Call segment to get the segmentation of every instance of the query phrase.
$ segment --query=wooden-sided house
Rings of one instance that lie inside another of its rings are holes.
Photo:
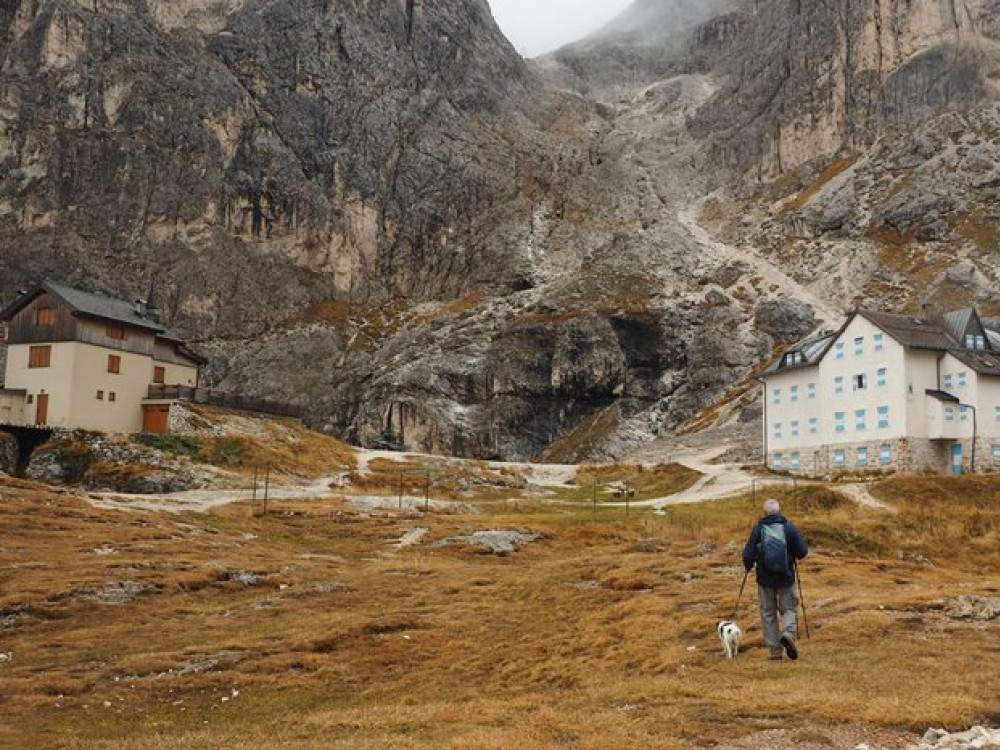
[[[46,426],[120,433],[166,432],[170,400],[148,398],[156,384],[198,388],[199,369],[204,360],[158,322],[155,315],[140,302],[132,304],[47,281],[22,294],[0,314],[7,327],[7,356],[4,381],[0,396],[0,423],[15,426]]]

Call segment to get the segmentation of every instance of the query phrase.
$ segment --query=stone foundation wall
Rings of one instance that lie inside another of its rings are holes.
[[[952,447],[956,442],[962,444],[962,473],[972,473],[972,440],[936,440],[903,438],[892,440],[872,440],[798,449],[798,467],[793,466],[793,451],[770,452],[767,457],[769,468],[804,476],[822,476],[840,471],[872,473],[911,472],[927,471],[940,474],[952,474]],[[975,447],[975,473],[1000,472],[1000,462],[994,461],[993,445],[1000,445],[1000,439],[978,438]],[[858,461],[859,447],[867,448],[867,464],[861,465]],[[889,462],[883,464],[881,453],[883,444],[890,447]],[[844,462],[838,465],[836,458],[836,451],[844,451]],[[780,467],[775,465],[776,455],[781,455]]]

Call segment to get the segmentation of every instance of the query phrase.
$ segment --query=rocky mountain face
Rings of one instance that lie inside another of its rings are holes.
[[[208,379],[229,391],[299,403],[313,424],[362,443],[489,457],[605,458],[677,429],[729,423],[754,431],[748,375],[779,344],[838,321],[845,308],[862,301],[879,307],[994,300],[996,155],[1000,119],[994,108],[999,2],[935,0],[717,0],[643,0],[598,34],[540,60],[524,63],[494,25],[485,0],[138,0],[13,0],[0,7],[0,236],[4,296],[45,275],[119,296],[155,293],[168,322],[212,357]]]

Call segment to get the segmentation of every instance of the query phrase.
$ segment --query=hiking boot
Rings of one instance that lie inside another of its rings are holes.
[[[780,639],[780,643],[784,648],[788,658],[794,661],[798,659],[798,652],[795,640],[791,635],[783,635]]]

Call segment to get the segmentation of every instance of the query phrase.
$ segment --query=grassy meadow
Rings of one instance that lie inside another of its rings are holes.
[[[829,489],[810,487],[782,495],[784,508],[815,547],[802,568],[810,633],[798,662],[767,662],[750,584],[738,617],[746,633],[744,653],[733,663],[722,659],[714,625],[732,609],[742,576],[738,552],[757,513],[749,498],[668,509],[666,515],[525,500],[483,504],[478,514],[355,511],[342,501],[278,502],[264,519],[242,503],[201,516],[97,510],[71,494],[9,479],[0,489],[0,747],[180,749],[227,748],[631,748],[734,747],[776,729],[785,734],[766,747],[852,747],[872,736],[898,747],[928,727],[999,723],[1000,620],[971,616],[959,597],[1000,597],[1000,480],[989,478],[898,478],[874,489],[897,513],[859,508]],[[505,557],[466,545],[434,546],[441,539],[493,528],[532,530],[542,538]],[[427,529],[417,544],[396,544],[408,531]]]

